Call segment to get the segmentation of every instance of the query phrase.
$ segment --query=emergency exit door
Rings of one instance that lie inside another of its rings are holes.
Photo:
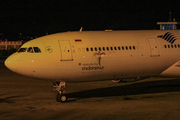
[[[71,45],[69,40],[59,40],[60,51],[61,55],[61,61],[72,61],[73,60],[72,53]]]
[[[148,38],[148,40],[150,47],[150,53],[151,51],[150,56],[153,57],[159,57],[160,56],[159,51],[158,45],[156,39],[154,38]]]

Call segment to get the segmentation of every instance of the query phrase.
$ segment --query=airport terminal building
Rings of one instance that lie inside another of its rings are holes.
[[[4,50],[3,49],[7,50],[11,48],[18,49],[19,49],[22,44],[22,41],[0,41],[0,50]]]

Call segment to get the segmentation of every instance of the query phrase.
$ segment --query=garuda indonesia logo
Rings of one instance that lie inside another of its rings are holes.
[[[95,57],[98,61],[98,63],[101,67],[101,57],[102,55],[106,55],[103,51],[101,54],[100,50],[98,53],[94,53],[93,56],[94,59]]]
[[[156,37],[161,38],[167,41],[172,44],[178,39],[172,34],[173,33],[168,32],[166,33],[163,35],[161,35]]]
[[[94,53],[92,57],[95,59],[97,59],[98,63],[90,63],[86,65],[87,64],[82,64],[86,67],[82,67],[83,72],[85,70],[89,70],[87,71],[92,70],[103,70],[104,68],[104,66],[101,66],[101,59],[102,55],[107,55],[103,52],[101,53],[100,51],[96,53]]]

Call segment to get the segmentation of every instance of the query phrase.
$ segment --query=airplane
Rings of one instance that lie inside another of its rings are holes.
[[[119,31],[107,30],[105,31],[79,31],[58,33],[45,36],[37,38],[33,40],[29,41],[22,45],[18,51],[7,58],[5,62],[5,66],[12,71],[19,74],[31,77],[45,79],[50,79],[55,81],[55,88],[58,92],[56,99],[59,102],[67,102],[67,97],[65,94],[65,86],[66,82],[81,82],[85,81],[106,80],[112,80],[117,81],[125,79],[137,79],[150,77],[154,76],[173,77],[180,77],[180,30],[141,30]]]

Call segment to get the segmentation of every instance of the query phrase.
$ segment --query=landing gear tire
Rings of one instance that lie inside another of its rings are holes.
[[[118,79],[116,80],[112,80],[112,82],[117,83],[121,82],[122,80],[123,79]]]
[[[67,102],[67,96],[65,94],[65,82],[54,82],[54,86],[56,91],[58,92],[56,96],[56,98],[57,102],[61,102],[62,103]]]
[[[56,97],[57,102],[61,102],[62,103],[67,102],[67,96],[63,95],[62,96],[59,92]]]

